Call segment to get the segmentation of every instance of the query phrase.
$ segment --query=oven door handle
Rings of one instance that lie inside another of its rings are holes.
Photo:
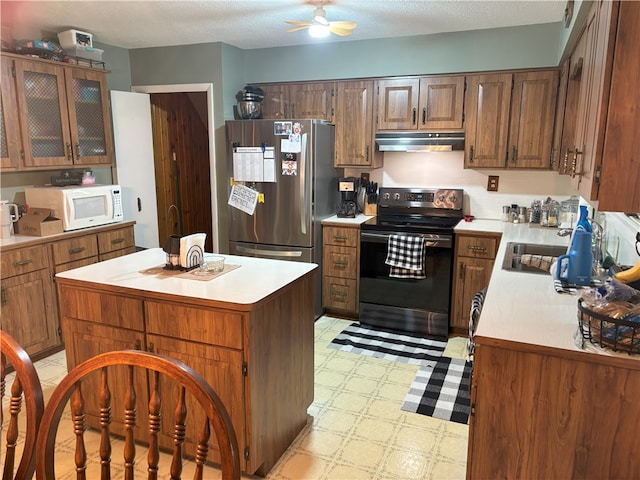
[[[442,248],[452,248],[452,240],[450,236],[442,236],[435,238],[430,236],[418,235],[425,238],[425,246],[431,247]],[[377,233],[361,232],[361,242],[388,243],[389,234],[381,233],[382,234]]]

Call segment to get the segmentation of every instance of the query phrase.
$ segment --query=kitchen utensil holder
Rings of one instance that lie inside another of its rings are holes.
[[[365,199],[364,210],[363,214],[369,216],[373,216],[377,215],[377,203],[370,204],[366,201],[366,197]]]
[[[585,304],[584,300],[581,297],[578,301],[578,320],[579,326],[583,339],[588,340],[592,343],[602,347],[631,354],[640,354],[640,323],[628,321],[624,319],[617,319],[591,311]]]

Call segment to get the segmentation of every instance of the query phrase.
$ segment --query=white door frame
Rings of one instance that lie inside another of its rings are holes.
[[[207,92],[208,137],[210,160],[211,209],[212,219],[211,232],[213,252],[219,252],[219,230],[217,204],[217,178],[215,160],[215,137],[214,132],[213,83],[200,83],[196,84],[180,84],[131,86],[133,92],[153,94],[158,93]]]

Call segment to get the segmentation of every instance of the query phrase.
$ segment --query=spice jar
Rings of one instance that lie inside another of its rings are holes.
[[[525,223],[527,220],[527,209],[525,206],[522,206],[518,207],[518,222],[521,223]]]
[[[510,213],[511,211],[511,206],[509,205],[504,205],[502,208],[502,221],[505,222],[509,222],[511,219]]]

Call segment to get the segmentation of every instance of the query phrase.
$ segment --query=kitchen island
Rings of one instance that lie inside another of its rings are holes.
[[[72,367],[90,357],[106,351],[128,349],[142,349],[178,358],[202,374],[221,398],[231,417],[242,453],[241,469],[250,474],[266,475],[307,422],[307,409],[313,401],[314,367],[314,320],[313,301],[315,264],[225,255],[225,271],[215,278],[204,280],[190,274],[162,271],[166,258],[162,249],[149,249],[119,258],[57,274],[63,330],[68,367]],[[145,428],[143,405],[148,404],[147,378],[136,378],[139,410],[138,428]],[[98,426],[98,406],[95,399],[87,398],[87,422],[94,427]],[[198,418],[194,418],[187,431],[187,452],[193,454]],[[113,411],[120,408],[124,392],[113,391]],[[175,393],[163,385],[164,400],[170,405]],[[214,461],[219,460],[217,448],[213,440],[209,458]],[[174,440],[167,435],[160,440],[163,447],[170,448]],[[170,426],[172,414],[165,414],[163,421]],[[122,425],[113,424],[112,432],[122,432]]]
[[[551,275],[503,270],[502,265],[508,242],[518,242],[568,246],[569,238],[557,236],[557,229],[480,220],[457,226],[456,231],[502,232],[502,238],[474,338],[475,352],[471,392],[471,409],[467,469],[467,478],[640,478],[640,460],[637,454],[637,427],[640,412],[640,355],[629,355],[574,341],[577,325],[577,295],[561,294],[555,291]]]

